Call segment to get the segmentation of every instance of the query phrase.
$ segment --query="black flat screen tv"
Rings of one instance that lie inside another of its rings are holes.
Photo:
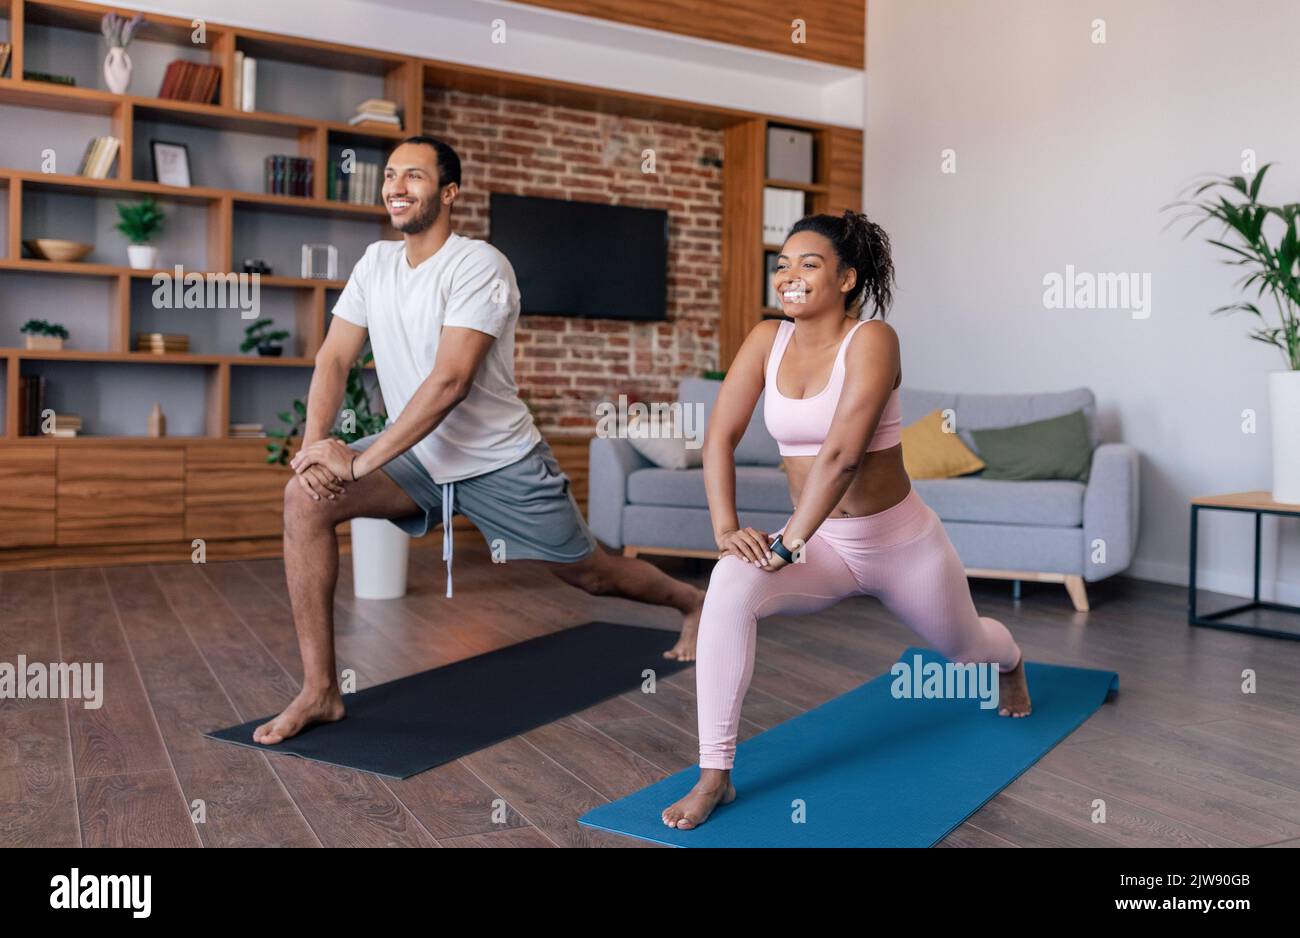
[[[663,210],[491,193],[489,241],[505,255],[513,267],[520,291],[522,314],[531,314],[652,321],[666,319],[666,282],[668,213]]]

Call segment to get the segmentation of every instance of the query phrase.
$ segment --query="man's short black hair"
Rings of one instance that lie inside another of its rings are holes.
[[[413,135],[402,140],[400,144],[418,144],[430,146],[435,152],[439,173],[438,190],[453,182],[459,186],[461,182],[461,164],[458,155],[450,145],[440,139],[425,135]]]

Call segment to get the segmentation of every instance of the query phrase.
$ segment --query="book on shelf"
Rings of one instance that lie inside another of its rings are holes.
[[[185,353],[189,351],[189,340],[187,334],[137,333],[135,339],[137,351],[155,354],[168,354]]]
[[[805,193],[801,190],[772,187],[765,187],[763,191],[763,242],[770,244],[781,244],[792,226],[804,216],[805,200]]]
[[[396,102],[386,99],[369,99],[358,105],[356,112],[348,121],[349,125],[355,126],[367,124],[372,124],[376,126],[391,126],[400,127],[401,123]]]
[[[277,154],[266,157],[264,165],[264,183],[267,194],[312,197],[314,192],[314,160],[307,158]]]
[[[331,162],[330,172],[327,178],[327,199],[355,204],[378,204],[379,200],[381,180],[381,167],[378,163],[353,162],[351,172],[344,172],[341,160]]]
[[[160,98],[198,103],[211,103],[219,90],[221,71],[217,65],[209,65],[183,60],[175,60],[167,65],[158,95]]]
[[[45,375],[19,375],[18,398],[19,436],[41,436],[41,415],[44,408],[45,386]]]
[[[76,85],[76,81],[72,76],[58,75],[44,72],[24,69],[23,74],[24,80],[58,84],[72,87]]]
[[[234,100],[234,106],[239,110],[251,112],[256,110],[256,59],[237,52],[237,63],[239,70],[239,93]]]
[[[0,78],[3,78],[7,69],[11,53],[11,44],[8,42],[0,42]]]
[[[228,435],[232,438],[263,438],[267,436],[262,423],[231,423]]]
[[[82,419],[79,415],[54,413],[53,428],[55,432],[63,431],[65,432],[70,431],[75,432],[82,429]]]
[[[121,141],[116,137],[109,135],[92,138],[88,145],[78,170],[79,175],[97,179],[104,179],[108,177],[114,162],[120,149]]]

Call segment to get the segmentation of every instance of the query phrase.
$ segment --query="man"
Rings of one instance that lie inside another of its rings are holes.
[[[460,160],[449,145],[432,137],[416,136],[403,141],[388,159],[382,192],[392,225],[404,238],[369,245],[340,296],[311,380],[302,448],[290,463],[296,473],[285,489],[285,567],[304,671],[303,689],[283,712],[254,731],[255,742],[275,745],[312,723],[342,719],[345,707],[338,687],[333,644],[333,598],[339,562],[335,524],[356,517],[388,518],[416,537],[441,520],[451,596],[451,514],[456,510],[470,519],[509,564],[541,563],[566,582],[590,592],[676,607],[684,614],[682,637],[666,657],[692,660],[703,591],[673,579],[646,562],[608,554],[597,544],[569,491],[569,483],[518,394],[513,372],[513,334],[521,304],[510,262],[493,246],[451,232],[450,212],[460,187]],[[386,429],[349,446],[330,435],[342,401],[347,375],[369,337],[389,420]]]

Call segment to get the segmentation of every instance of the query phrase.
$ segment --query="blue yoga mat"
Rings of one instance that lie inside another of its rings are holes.
[[[629,796],[587,812],[579,821],[592,827],[676,847],[932,847],[1079,726],[1119,688],[1116,672],[1025,662],[1033,710],[1027,718],[1002,717],[973,698],[898,698],[890,691],[897,679],[890,672],[740,744],[732,777],[738,796],[732,804],[718,807],[700,828],[681,831],[664,826],[660,812],[688,792],[699,776],[696,766],[683,770]],[[943,663],[947,660],[932,650],[912,647],[903,653],[899,662]]]

